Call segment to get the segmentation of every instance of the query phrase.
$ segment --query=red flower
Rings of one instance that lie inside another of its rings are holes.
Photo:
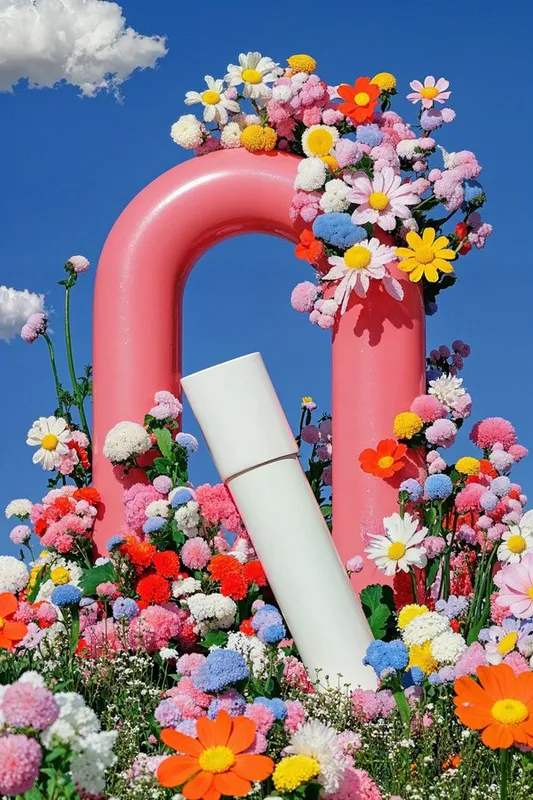
[[[99,493],[95,488],[91,487],[85,487],[78,489],[73,493],[73,497],[77,500],[83,500],[87,501],[90,505],[95,506],[101,501],[101,497]],[[70,447],[74,445],[69,444]]]
[[[155,553],[152,562],[154,567],[159,574],[165,578],[177,580],[180,570],[180,563],[178,555],[173,551],[163,551]]]
[[[299,235],[300,242],[295,249],[295,254],[299,259],[308,261],[310,263],[315,263],[321,258],[324,253],[324,248],[322,242],[315,238],[315,237],[311,229],[306,229]]]
[[[126,540],[126,543],[120,547],[120,554],[128,557],[132,564],[136,566],[138,572],[142,572],[146,568],[151,565],[153,557],[157,551],[154,545],[140,540],[133,536],[129,536]]]
[[[472,247],[471,243],[467,241],[462,246],[459,251],[460,256],[461,255],[466,255],[472,248]]]
[[[374,110],[376,106],[380,91],[379,87],[371,83],[369,77],[361,77],[356,80],[354,86],[344,84],[338,87],[338,94],[345,102],[338,106],[338,110],[359,123],[372,119]]]
[[[247,636],[254,636],[256,632],[253,627],[251,623],[251,617],[242,621],[238,630],[243,633]]]
[[[169,601],[171,594],[170,585],[164,578],[156,574],[150,574],[140,579],[137,584],[137,591],[142,601],[152,604],[161,605]]]
[[[230,597],[234,600],[242,600],[247,596],[248,588],[248,584],[242,571],[228,574],[224,579],[220,581],[220,591],[222,595]]]
[[[244,575],[248,583],[253,583],[260,587],[263,587],[267,585],[267,579],[260,561],[256,559],[249,562],[244,565],[243,570]]]
[[[458,238],[462,240],[463,239],[467,237],[468,233],[468,228],[465,222],[461,222],[456,225],[455,229],[455,233]]]
[[[238,560],[234,557],[223,554],[219,554],[212,557],[208,563],[207,568],[214,580],[222,580],[227,576],[236,572],[242,572],[242,566]]]

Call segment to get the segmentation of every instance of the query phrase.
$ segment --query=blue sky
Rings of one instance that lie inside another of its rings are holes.
[[[531,337],[531,208],[532,162],[522,141],[529,138],[532,124],[529,46],[533,14],[529,3],[506,5],[493,0],[443,3],[382,1],[374,8],[354,0],[341,0],[326,11],[317,3],[239,8],[205,0],[201,7],[168,0],[126,0],[122,4],[128,23],[141,33],[167,35],[169,52],[155,68],[136,73],[122,86],[122,103],[109,94],[85,99],[71,86],[29,91],[22,83],[11,93],[0,94],[2,189],[0,196],[0,284],[46,293],[62,372],[66,379],[61,337],[61,266],[70,255],[81,253],[91,260],[91,271],[81,277],[74,298],[74,330],[78,368],[91,359],[92,295],[96,264],[105,238],[121,210],[149,181],[189,156],[169,139],[169,126],[184,112],[184,91],[201,87],[205,73],[220,77],[241,51],[258,50],[280,61],[295,52],[310,52],[318,61],[318,71],[328,83],[352,82],[358,76],[389,70],[397,76],[400,94],[394,108],[411,120],[412,108],[404,98],[410,80],[430,74],[449,78],[457,120],[439,133],[438,140],[448,150],[472,149],[483,166],[481,179],[489,198],[484,215],[496,228],[485,250],[461,260],[460,281],[442,297],[439,313],[428,321],[428,347],[461,338],[473,346],[463,378],[475,401],[472,421],[490,415],[511,418],[523,444],[533,449],[530,365]],[[330,409],[330,337],[290,309],[289,294],[295,283],[311,275],[293,256],[290,244],[273,238],[253,236],[226,241],[203,257],[192,273],[185,295],[184,370],[188,373],[249,352],[261,350],[289,418],[296,424],[301,394],[313,394],[323,411]],[[32,451],[25,444],[26,433],[34,419],[54,409],[53,390],[42,340],[30,346],[18,340],[0,346],[1,385],[0,510],[15,496],[39,500],[45,490],[46,475],[31,463]],[[205,447],[191,462],[192,479],[198,482],[217,480]],[[533,456],[514,471],[526,489],[533,479]],[[11,525],[1,515],[2,552],[15,550],[7,537]],[[194,421],[187,414],[184,429],[196,432]],[[464,452],[471,451],[463,434]]]

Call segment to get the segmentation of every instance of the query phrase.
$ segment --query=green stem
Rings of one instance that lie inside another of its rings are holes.
[[[511,754],[510,747],[506,749],[500,749],[500,800],[508,800],[508,792],[511,762]]]
[[[415,573],[412,567],[411,566],[409,570],[411,581],[411,583],[413,595],[413,601],[416,605],[418,602],[418,595],[416,577]]]
[[[90,440],[90,432],[84,408],[83,401],[76,376],[76,372],[74,364],[71,336],[70,323],[70,286],[68,282],[65,287],[65,333],[67,360],[72,384],[75,403],[79,411],[83,430]]]
[[[55,357],[53,345],[50,338],[46,332],[42,334],[48,346],[51,366],[53,374],[60,413],[63,415],[64,411],[63,405],[61,399],[61,394],[62,392]]]

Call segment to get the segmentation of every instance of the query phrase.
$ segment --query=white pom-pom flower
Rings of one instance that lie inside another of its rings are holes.
[[[0,556],[0,593],[9,592],[15,594],[21,591],[27,586],[29,579],[29,573],[27,567],[23,562],[12,556]]]
[[[451,630],[447,630],[435,637],[431,643],[431,651],[434,658],[441,664],[454,665],[467,647],[465,639],[458,633]]]
[[[205,134],[205,126],[192,114],[187,114],[180,117],[171,127],[170,135],[175,143],[187,149],[192,149],[198,147],[203,143]]]
[[[327,168],[326,164],[319,158],[312,157],[312,158],[303,159],[298,166],[297,173],[294,184],[295,190],[312,191],[321,188],[324,184],[326,178]]]
[[[339,212],[343,212],[348,209],[350,202],[348,198],[351,192],[351,188],[342,180],[338,179],[334,179],[326,183],[324,193],[319,202],[320,208],[326,213]]]
[[[104,445],[104,456],[110,460],[113,464],[120,464],[126,462],[131,458],[135,458],[147,452],[151,447],[151,441],[150,437],[144,428],[138,423],[127,421],[123,421],[114,426],[107,434]]]

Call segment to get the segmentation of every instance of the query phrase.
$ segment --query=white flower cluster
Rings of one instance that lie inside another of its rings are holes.
[[[174,518],[178,527],[187,537],[191,538],[198,535],[198,527],[200,523],[199,509],[198,502],[191,500],[176,510]]]
[[[0,556],[0,593],[8,592],[16,594],[25,588],[29,579],[29,573],[25,564],[18,559],[12,556]]]
[[[189,577],[173,582],[172,587],[173,596],[176,598],[194,594],[200,592],[201,588],[201,582],[192,577]]]
[[[297,174],[294,183],[294,188],[298,190],[309,191],[313,191],[321,188],[326,180],[327,168],[326,164],[319,158],[315,157],[302,159],[298,165]]]
[[[254,675],[257,676],[263,672],[267,665],[268,658],[265,644],[256,636],[248,636],[240,632],[231,632],[228,637],[226,648],[239,652],[250,664]]]
[[[32,502],[29,499],[22,498],[18,499],[15,499],[9,502],[5,509],[5,515],[8,519],[14,516],[24,519],[28,517],[33,506]]]
[[[106,731],[89,734],[82,742],[79,752],[75,755],[70,764],[72,778],[76,786],[92,796],[101,796],[105,788],[105,773],[117,760],[113,750],[118,735],[118,731]]]
[[[191,596],[186,601],[191,614],[196,622],[198,632],[203,636],[208,630],[215,629],[228,629],[234,623],[237,607],[234,601],[230,598],[217,593],[207,595],[199,593]]]
[[[291,735],[290,743],[285,752],[290,755],[304,755],[315,759],[320,767],[320,773],[318,779],[327,794],[336,792],[339,787],[341,779],[349,762],[344,756],[337,731],[330,726],[315,719],[301,725],[297,731]]]
[[[170,135],[174,142],[186,149],[193,149],[200,146],[203,143],[205,134],[205,126],[192,114],[183,115],[172,125]]]
[[[350,202],[348,198],[352,190],[343,180],[337,179],[333,179],[326,184],[324,193],[319,202],[320,208],[326,213],[339,212],[343,212],[348,209]]]
[[[412,619],[405,627],[402,633],[403,639],[407,646],[423,645],[429,641],[432,656],[441,665],[454,665],[467,647],[466,642],[461,634],[454,632],[447,617],[436,612],[426,612]]]
[[[161,500],[152,501],[146,508],[145,513],[147,517],[157,517],[168,518],[170,513],[170,504],[165,500]]]
[[[151,447],[151,439],[144,427],[137,423],[127,421],[123,421],[114,426],[107,434],[104,445],[104,456],[110,460],[113,464],[121,464],[127,462],[129,459],[137,457],[148,451]]]

